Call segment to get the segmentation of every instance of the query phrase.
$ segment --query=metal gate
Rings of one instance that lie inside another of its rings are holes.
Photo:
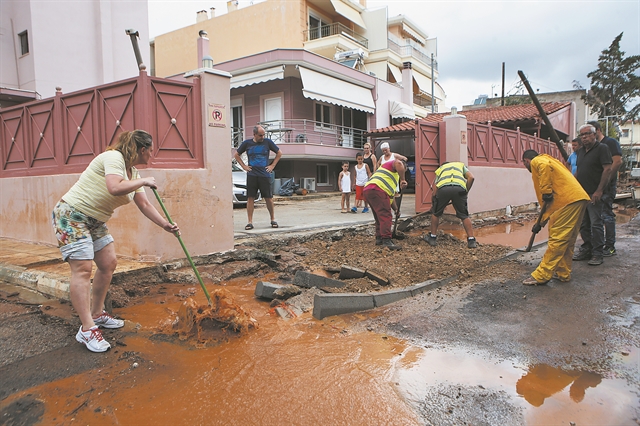
[[[431,208],[434,182],[435,182],[435,170],[440,166],[440,158],[444,158],[445,140],[444,123],[428,123],[421,121],[417,121],[415,149],[416,155],[416,213],[427,212]]]

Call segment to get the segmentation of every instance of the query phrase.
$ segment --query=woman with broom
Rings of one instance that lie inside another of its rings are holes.
[[[163,218],[147,198],[143,187],[157,188],[154,177],[141,178],[135,166],[147,164],[151,156],[153,142],[151,136],[142,129],[120,133],[116,143],[94,159],[72,187],[55,206],[52,216],[52,223],[63,259],[69,263],[71,269],[70,294],[72,305],[78,314],[82,324],[76,336],[77,341],[84,344],[91,352],[104,352],[111,346],[103,337],[98,327],[121,328],[125,322],[111,317],[104,309],[104,302],[117,262],[113,239],[105,224],[112,215],[115,209],[133,200],[140,211],[153,222],[168,232],[179,233],[179,227]],[[91,285],[92,262],[96,264],[97,268]]]

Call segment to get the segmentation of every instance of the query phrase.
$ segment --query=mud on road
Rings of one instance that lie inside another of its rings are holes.
[[[410,229],[399,243],[404,250],[394,252],[374,246],[372,229],[365,227],[334,231],[312,237],[263,239],[230,253],[199,260],[202,264],[198,267],[208,287],[224,286],[228,281],[244,277],[288,283],[297,270],[321,271],[347,264],[388,274],[392,286],[403,286],[435,278],[458,277],[449,286],[364,314],[344,315],[342,319],[302,320],[299,333],[328,325],[346,342],[394,338],[410,342],[412,347],[398,352],[399,360],[407,360],[420,349],[432,358],[456,359],[463,353],[480,353],[489,364],[504,362],[517,363],[519,371],[551,371],[575,384],[586,373],[594,374],[601,380],[621,380],[624,386],[611,392],[616,398],[625,395],[627,406],[618,419],[626,423],[638,420],[640,334],[640,275],[637,255],[640,251],[640,221],[638,217],[619,228],[618,256],[606,259],[604,266],[595,268],[576,263],[571,283],[550,282],[547,286],[523,287],[521,281],[535,268],[543,251],[493,264],[510,249],[484,244],[474,251],[452,236],[441,234],[438,247],[432,248],[419,238],[425,228]],[[126,347],[132,336],[157,342],[169,342],[173,339],[156,334],[140,336],[136,323],[107,333],[115,348],[102,355],[91,354],[73,340],[79,323],[67,303],[52,300],[35,302],[0,286],[0,376],[3,382],[0,397],[0,418],[3,424],[36,424],[44,418],[60,424],[71,424],[75,418],[91,418],[91,411],[114,414],[98,397],[127,378],[136,377],[134,369],[142,364],[152,372],[160,368],[138,345]],[[463,370],[459,361],[443,361],[438,374],[452,373],[437,384],[426,377],[417,392],[399,369],[390,378],[398,381],[399,392],[410,405],[417,424],[496,424],[555,423],[556,418],[523,408],[516,396],[531,397],[509,390],[476,372],[465,378],[454,373]],[[149,301],[155,313],[167,312],[165,298],[184,299],[200,291],[190,269],[177,261],[162,273],[150,272],[131,281],[115,282],[112,288],[112,303],[116,311]],[[67,407],[59,407],[58,418],[44,412],[48,396],[28,391],[46,383],[62,383],[90,373],[104,378],[106,369],[118,372],[115,377],[103,380],[108,389],[97,389],[82,381]],[[388,289],[361,279],[348,284],[351,291],[374,291]],[[543,382],[536,390],[538,399],[551,398],[553,386]],[[387,420],[385,424],[411,424],[405,412],[395,422]],[[588,395],[598,384],[578,387]],[[602,411],[602,406],[586,407],[587,414]],[[582,418],[568,410],[567,422]],[[386,372],[375,380],[388,381]],[[229,341],[238,340],[238,335],[229,335]],[[172,282],[181,289],[173,291]]]

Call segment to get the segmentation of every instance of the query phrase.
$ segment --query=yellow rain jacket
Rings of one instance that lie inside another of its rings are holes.
[[[552,193],[553,195],[553,200],[544,213],[542,220],[545,221],[555,212],[572,203],[582,200],[590,200],[590,198],[576,179],[568,169],[558,160],[546,154],[541,154],[531,160],[531,168],[532,178],[538,201],[542,206],[542,195]]]

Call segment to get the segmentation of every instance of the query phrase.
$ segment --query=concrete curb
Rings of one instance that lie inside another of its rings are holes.
[[[443,286],[457,279],[457,275],[440,280],[431,280],[411,286],[402,288],[373,293],[359,294],[361,293],[338,293],[316,294],[314,298],[313,317],[320,320],[330,316],[357,312],[371,309],[399,301],[410,297],[414,297],[422,293],[434,290]],[[514,250],[509,252],[504,256],[484,266],[489,266],[515,257],[525,253]],[[546,244],[546,240],[536,244],[532,247],[532,251]]]
[[[0,266],[0,281],[4,281],[12,284],[31,289],[40,293],[52,296],[61,299],[69,300],[69,278],[61,275],[51,273],[41,272],[33,270],[28,271],[23,267],[4,264]]]

